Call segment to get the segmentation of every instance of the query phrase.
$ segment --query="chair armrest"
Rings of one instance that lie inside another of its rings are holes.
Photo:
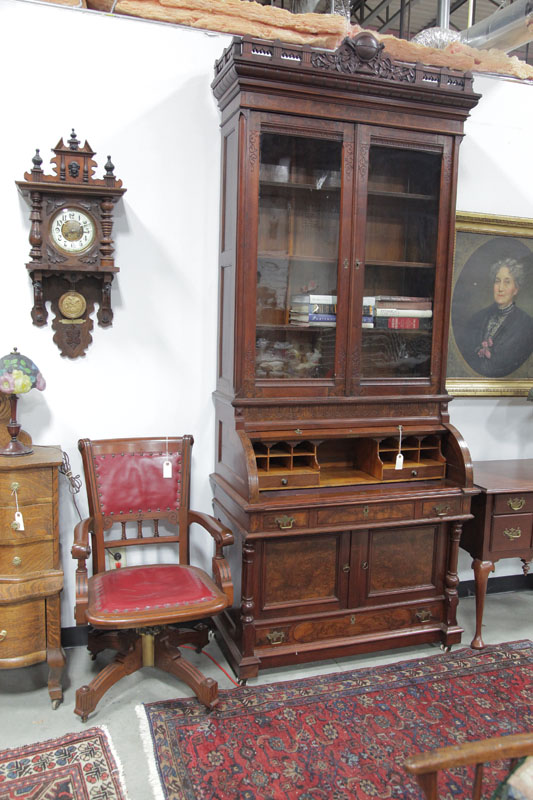
[[[71,549],[71,554],[74,560],[85,560],[91,555],[91,549],[89,543],[89,534],[92,530],[93,522],[93,518],[89,517],[79,522],[74,529],[74,542]]]
[[[189,510],[189,523],[196,523],[203,527],[213,538],[217,546],[217,549],[233,544],[234,538],[231,531],[214,517],[205,513]]]
[[[229,565],[222,552],[223,547],[233,544],[234,540],[232,532],[225,526],[212,516],[204,513],[189,510],[189,524],[194,522],[198,524],[208,531],[215,541],[215,554],[212,560],[212,569],[213,577],[216,583],[225,594],[228,600],[228,605],[232,606],[234,593],[232,580]]]
[[[93,518],[87,518],[78,523],[75,527],[74,532],[74,542],[71,549],[71,553],[73,558],[78,561],[75,578],[75,592],[76,602],[74,610],[74,615],[77,626],[86,624],[86,612],[88,604],[88,576],[86,560],[91,554],[91,548],[89,544],[89,535],[92,530],[93,522]]]

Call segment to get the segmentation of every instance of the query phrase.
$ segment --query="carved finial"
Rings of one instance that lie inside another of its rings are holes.
[[[114,165],[111,160],[111,156],[109,154],[107,157],[107,161],[105,165],[106,177],[114,177]]]
[[[42,162],[42,158],[40,156],[40,150],[38,149],[37,148],[35,154],[32,160],[33,165],[32,172],[42,172],[41,166]]]
[[[74,128],[72,130],[71,137],[68,141],[69,146],[71,150],[78,150],[80,142],[77,138]]]

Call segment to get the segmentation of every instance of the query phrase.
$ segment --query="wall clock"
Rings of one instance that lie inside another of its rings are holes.
[[[54,340],[64,357],[75,358],[84,355],[92,340],[93,321],[91,315],[98,302],[97,321],[102,328],[112,325],[111,286],[114,275],[120,270],[115,266],[112,234],[114,205],[126,191],[114,174],[114,166],[109,155],[105,165],[103,178],[94,178],[96,166],[95,153],[86,141],[82,147],[73,129],[66,145],[62,138],[53,150],[54,156],[51,161],[54,174],[44,174],[40,152],[36,150],[31,171],[26,173],[23,181],[16,181],[17,186],[31,207],[30,262],[26,264],[33,283],[34,302],[31,314],[35,326],[47,325],[48,313],[46,303],[50,301],[53,317]]]

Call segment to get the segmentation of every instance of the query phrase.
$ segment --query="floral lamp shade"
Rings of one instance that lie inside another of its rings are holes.
[[[32,452],[32,448],[17,439],[21,427],[16,418],[18,395],[26,393],[35,388],[41,391],[45,389],[46,384],[42,374],[32,360],[20,353],[14,348],[12,352],[0,359],[0,392],[10,396],[10,407],[11,417],[7,429],[11,439],[8,445],[0,451],[0,455],[24,455]]]

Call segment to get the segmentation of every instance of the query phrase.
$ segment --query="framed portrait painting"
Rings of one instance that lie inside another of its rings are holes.
[[[458,212],[456,222],[456,231],[446,389],[453,395],[474,395],[511,396],[526,395],[533,384],[533,219],[504,217]]]

